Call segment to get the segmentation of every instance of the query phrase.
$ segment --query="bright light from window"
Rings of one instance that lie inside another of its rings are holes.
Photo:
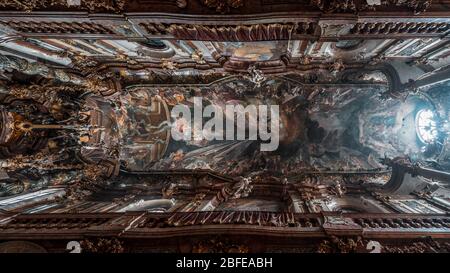
[[[427,144],[431,143],[437,138],[438,134],[437,123],[436,123],[434,115],[432,111],[428,109],[423,109],[418,112],[416,116],[416,131],[419,138],[423,143]]]

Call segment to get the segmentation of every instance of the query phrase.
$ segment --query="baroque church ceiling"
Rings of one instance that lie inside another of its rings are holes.
[[[235,1],[186,0],[16,1],[0,0],[0,229],[13,232],[33,214],[46,213],[61,217],[83,213],[97,215],[101,226],[107,231],[115,220],[137,234],[151,233],[154,227],[226,225],[259,225],[262,235],[266,226],[297,228],[292,232],[308,232],[307,228],[329,232],[338,226],[375,232],[377,228],[396,229],[405,222],[427,234],[427,228],[441,228],[448,237],[450,198],[450,122],[449,68],[450,64],[448,1],[372,1],[366,0],[326,1],[319,0],[281,1],[261,0]],[[262,148],[274,138],[251,137],[253,128],[258,125],[258,133],[266,117],[265,131],[273,137],[276,132],[276,149],[266,151]],[[267,106],[277,106],[278,113],[252,115],[242,109],[261,109]],[[203,125],[218,117],[213,130],[206,132],[193,122],[198,116]],[[371,214],[396,215],[400,220],[379,219]],[[16,212],[26,215],[11,221],[2,219]],[[110,215],[130,212],[121,223]],[[410,223],[404,214],[414,214],[422,220]],[[327,252],[333,243],[321,243],[318,251]],[[187,109],[190,114],[174,115],[175,109]],[[229,106],[242,107],[240,112],[226,112]],[[188,138],[175,139],[174,129]],[[136,212],[150,213],[143,218],[132,216]],[[169,249],[174,252],[178,241],[171,241]],[[240,116],[245,122],[229,125]],[[247,138],[235,138],[242,130]],[[276,131],[271,126],[275,120],[279,121]],[[385,251],[395,251],[394,246],[386,246]],[[205,117],[207,107],[215,111]],[[335,219],[328,218],[322,214],[331,213]],[[429,215],[438,215],[427,223]],[[271,215],[276,220],[262,220]],[[203,139],[194,137],[203,132]]]

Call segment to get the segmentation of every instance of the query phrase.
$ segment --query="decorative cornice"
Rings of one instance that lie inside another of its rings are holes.
[[[357,13],[363,11],[376,11],[381,8],[392,7],[405,7],[413,11],[415,15],[425,12],[430,6],[432,1],[430,0],[406,0],[408,1],[400,0],[381,0],[379,5],[375,5],[377,4],[369,5],[366,1],[352,0],[311,0],[311,5],[325,13]]]
[[[60,7],[71,9],[75,9],[86,10],[90,12],[104,11],[115,12],[122,12],[125,5],[126,0],[81,0],[76,3],[78,1],[58,0],[30,0],[26,1],[6,0],[0,0],[0,7],[30,12],[47,8]]]
[[[445,34],[450,28],[450,24],[443,22],[438,23],[434,22],[365,22],[355,24],[353,28],[350,31],[351,34],[364,35],[417,35],[423,36],[440,34],[441,35]]]
[[[254,13],[260,13],[268,10],[277,11],[295,11],[321,12],[327,14],[357,14],[361,12],[370,12],[399,11],[403,10],[410,11],[415,15],[420,14],[430,9],[439,11],[442,7],[446,7],[446,3],[437,3],[432,6],[432,0],[382,0],[378,3],[368,4],[366,0],[295,0],[279,2],[280,1],[268,0],[263,1],[257,0],[164,0],[138,0],[134,1],[118,0],[31,0],[27,1],[5,0],[0,0],[0,8],[4,10],[12,10],[29,12],[36,11],[86,11],[92,13],[100,13],[105,12],[118,13],[141,12],[180,12],[192,14],[218,14],[222,15],[232,13],[236,14],[241,13],[249,14]]]
[[[100,24],[88,22],[50,22],[42,21],[38,22],[34,21],[33,22],[15,21],[0,21],[2,23],[8,26],[17,31],[25,34],[30,33],[36,33],[59,34],[89,34],[108,35],[112,35],[115,33],[104,26]]]
[[[309,23],[305,22],[296,24],[276,23],[246,25],[223,25],[219,26],[209,25],[172,24],[144,23],[139,24],[151,35],[171,35],[178,39],[212,41],[254,41],[277,40],[287,40],[299,35],[312,35],[315,33],[318,26],[316,23]]]
[[[92,231],[98,229],[102,231],[113,230],[120,231],[126,228],[127,232],[144,232],[156,228],[178,228],[190,226],[233,225],[242,225],[266,227],[283,227],[290,230],[309,231],[313,229],[322,230],[323,223],[337,227],[341,233],[349,226],[352,233],[356,229],[369,233],[383,233],[387,234],[391,232],[398,233],[405,230],[405,236],[412,231],[426,233],[439,232],[449,234],[450,227],[449,216],[445,215],[399,214],[343,214],[336,212],[328,212],[320,214],[306,213],[284,213],[253,211],[207,211],[203,212],[181,212],[152,214],[147,212],[143,217],[142,212],[130,213],[103,213],[99,214],[91,213],[69,213],[61,213],[19,215],[0,225],[0,237],[12,230],[20,233],[20,227],[25,234],[27,230],[22,228],[34,228],[34,232],[49,230],[63,230],[67,229],[80,230],[88,229]],[[135,222],[131,227],[128,222]],[[138,217],[140,221],[133,221]]]

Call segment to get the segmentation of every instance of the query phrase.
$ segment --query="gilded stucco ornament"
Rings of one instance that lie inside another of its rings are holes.
[[[204,58],[203,53],[199,50],[195,50],[195,51],[191,53],[191,58],[198,64],[206,64],[206,62]]]
[[[336,76],[337,74],[345,69],[345,67],[344,63],[342,59],[336,59],[333,64],[331,64],[329,69],[332,75]]]
[[[104,11],[119,12],[123,11],[124,5],[125,7],[126,0],[83,0],[79,1],[57,0],[30,0],[26,1],[8,0],[0,0],[0,7],[11,8],[27,12],[31,12],[37,10],[53,7],[63,7],[70,8],[79,7],[80,9],[87,10],[91,12],[103,10]]]
[[[161,65],[162,69],[166,70],[173,71],[178,69],[178,64],[168,59],[162,59]]]
[[[245,4],[243,0],[202,0],[202,3],[210,8],[214,8],[216,12],[223,14],[229,13],[232,9],[236,9],[241,7]]]
[[[364,249],[364,243],[361,237],[351,238],[345,238],[334,236],[330,236],[329,240],[323,240],[318,247],[317,252],[320,253],[351,253],[356,252],[359,250]]]

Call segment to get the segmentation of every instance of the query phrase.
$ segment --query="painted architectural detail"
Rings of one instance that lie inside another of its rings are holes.
[[[0,252],[132,253],[137,252],[206,253],[316,252],[321,253],[412,253],[447,252],[450,238],[450,91],[449,8],[445,1],[275,0],[186,0],[18,1],[0,0]],[[277,149],[269,151],[260,148],[277,138]]]

